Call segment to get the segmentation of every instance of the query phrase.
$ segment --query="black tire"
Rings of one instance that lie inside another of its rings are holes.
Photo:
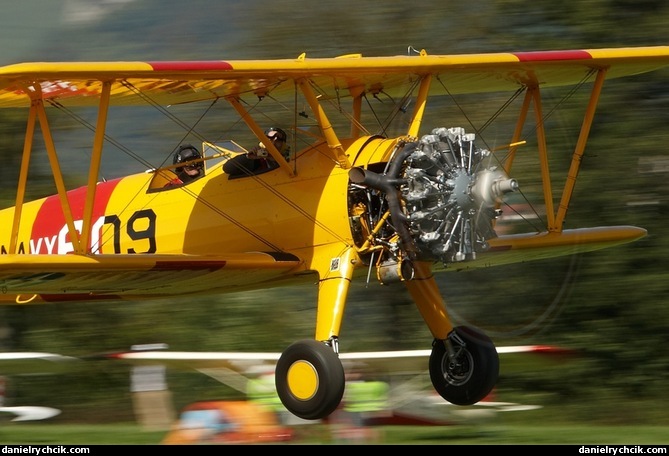
[[[461,326],[454,329],[449,335],[457,354],[454,360],[450,361],[443,341],[435,340],[429,362],[430,377],[435,390],[446,400],[457,405],[471,405],[485,398],[493,389],[498,379],[499,373],[499,357],[493,342],[484,332],[471,327]],[[464,345],[457,340],[463,341]]]
[[[339,405],[343,396],[345,385],[345,373],[338,355],[328,346],[322,342],[314,340],[302,340],[292,344],[282,353],[276,365],[275,378],[276,390],[285,408],[295,415],[303,419],[312,420],[322,419],[330,415]]]

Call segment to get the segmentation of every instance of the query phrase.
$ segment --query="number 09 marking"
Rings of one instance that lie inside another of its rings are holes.
[[[148,249],[142,252],[138,252],[132,247],[127,249],[127,253],[131,254],[138,253],[155,253],[157,250],[155,234],[156,234],[156,213],[151,209],[145,209],[136,212],[129,218],[126,227],[126,232],[129,238],[133,241],[137,241],[148,240]],[[100,234],[102,233],[104,225],[112,225],[113,233],[113,246],[115,254],[121,254],[121,221],[117,215],[108,215],[99,219],[93,226],[91,240],[91,251],[94,253],[100,253]]]

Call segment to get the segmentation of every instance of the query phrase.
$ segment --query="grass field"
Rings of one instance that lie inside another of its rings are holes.
[[[452,444],[461,445],[532,444],[639,445],[669,445],[669,426],[560,426],[552,425],[548,426],[515,424],[511,425],[483,425],[430,427],[400,426],[373,428],[373,437],[363,440],[356,439],[349,434],[335,433],[336,429],[321,425],[298,426],[296,443],[345,444],[351,443],[398,444]],[[134,445],[159,445],[165,431],[145,431],[133,424],[95,425],[33,424],[6,422],[0,425],[0,444],[13,444]]]

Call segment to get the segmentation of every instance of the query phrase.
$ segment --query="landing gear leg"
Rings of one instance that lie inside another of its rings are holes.
[[[345,385],[345,375],[343,367],[339,359],[337,342],[347,295],[357,255],[353,248],[348,248],[343,251],[323,251],[313,257],[327,259],[321,264],[314,265],[313,269],[320,271],[317,318],[315,340],[302,340],[291,345],[282,354],[276,366],[275,382],[278,394],[284,406],[292,413],[301,418],[312,420],[325,418],[337,408],[343,396]]]

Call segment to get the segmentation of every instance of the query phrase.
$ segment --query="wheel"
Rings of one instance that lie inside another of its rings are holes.
[[[481,331],[471,327],[461,326],[454,329],[448,337],[455,351],[454,359],[449,359],[445,344],[440,340],[435,341],[430,357],[429,364],[430,377],[435,390],[446,400],[457,405],[471,405],[485,398],[496,384],[499,373],[499,356],[491,339]]]
[[[303,340],[292,344],[281,355],[276,365],[275,378],[276,388],[278,395],[286,409],[298,417],[309,420],[315,420],[324,418],[331,414],[338,406],[343,396],[345,385],[345,376],[343,367],[337,354],[328,346],[322,342],[314,340]]]

